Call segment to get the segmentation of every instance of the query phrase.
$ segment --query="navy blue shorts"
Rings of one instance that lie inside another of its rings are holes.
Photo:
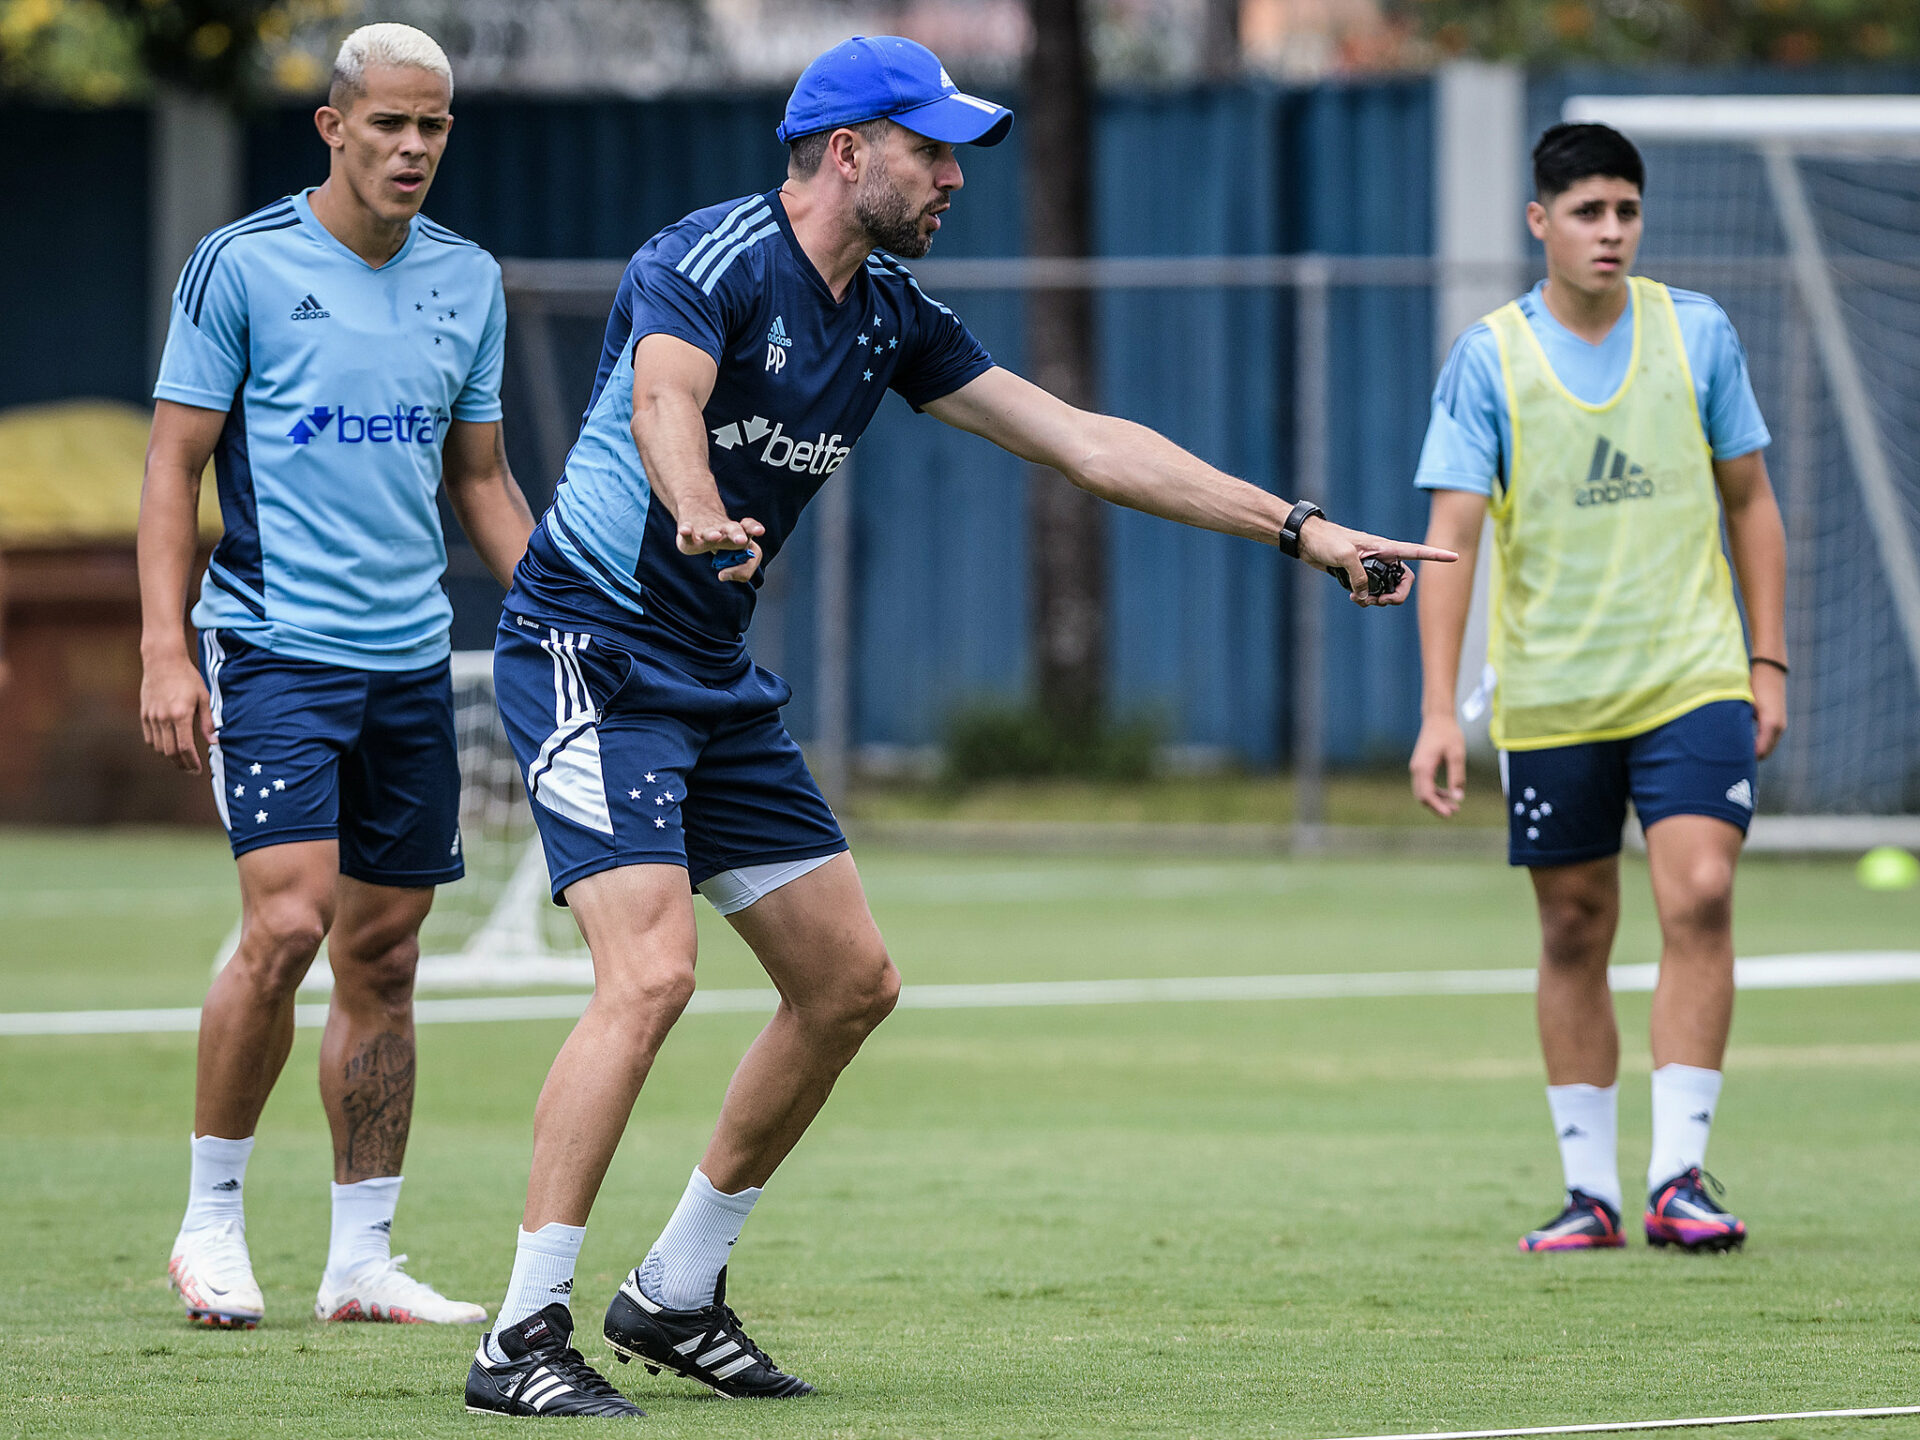
[[[1651,731],[1627,739],[1500,753],[1502,782],[1508,805],[1510,865],[1534,867],[1574,864],[1619,853],[1629,797],[1643,828],[1675,815],[1702,815],[1724,820],[1746,832],[1753,812],[1757,774],[1753,707],[1746,701],[1734,700],[1709,703]]]
[[[517,583],[494,648],[496,696],[538,823],[556,902],[572,882],[618,866],[653,863],[684,866],[693,887],[734,868],[831,856],[848,844],[778,712],[792,695],[786,682],[744,656],[714,664],[648,636],[644,625],[614,626],[569,613],[542,623],[521,612],[532,603]]]
[[[215,798],[235,856],[269,845],[315,840],[338,840],[341,873],[367,883],[398,887],[429,887],[457,880],[464,874],[459,831],[460,784],[449,663],[403,672],[365,671],[283,656],[246,642],[231,631],[201,633],[201,667],[211,700],[216,742],[209,755]]]

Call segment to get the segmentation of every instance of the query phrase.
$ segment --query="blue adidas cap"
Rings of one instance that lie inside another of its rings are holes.
[[[802,136],[886,117],[917,133],[946,143],[995,145],[1006,137],[1014,117],[1008,108],[959,91],[933,52],[911,40],[898,36],[854,37],[825,52],[808,66],[797,82],[775,135],[786,144]]]

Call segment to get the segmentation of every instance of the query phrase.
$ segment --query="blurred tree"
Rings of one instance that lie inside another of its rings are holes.
[[[347,0],[108,0],[134,28],[144,70],[156,83],[238,108],[276,88],[304,88],[325,78],[316,67],[299,64],[305,53],[290,47],[297,30],[339,21],[361,8]]]
[[[49,98],[100,104],[147,97],[156,85],[237,108],[274,91],[311,92],[326,80],[326,66],[315,54],[359,7],[355,0],[0,0],[0,86]]]
[[[1105,519],[1101,503],[1047,468],[1030,471],[1028,503],[1030,634],[1041,708],[1058,733],[1067,736],[1092,736],[1102,725],[1105,684]],[[1082,257],[1091,253],[1092,77],[1082,0],[1030,0],[1033,39],[1023,89],[1022,125],[1027,254],[1037,257]],[[1025,361],[1032,381],[1075,406],[1095,404],[1093,298],[1085,290],[1047,289],[1028,293]]]
[[[1384,0],[1389,13],[1409,20],[1444,54],[1543,62],[1586,59],[1629,64],[1655,59],[1681,63],[1769,63],[1800,65],[1818,62],[1913,60],[1920,57],[1920,13],[1913,0]]]
[[[142,79],[134,32],[121,15],[102,0],[0,0],[0,88],[45,98],[74,100],[89,104],[114,104],[139,91]]]

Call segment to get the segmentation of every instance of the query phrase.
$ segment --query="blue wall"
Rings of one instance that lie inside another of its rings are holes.
[[[0,407],[91,395],[142,403],[148,392],[148,114],[142,109],[81,110],[0,104],[0,294]]]
[[[1102,254],[1426,253],[1430,243],[1431,86],[1412,80],[1299,90],[1255,87],[1104,96],[1096,128],[1097,247]],[[913,745],[935,741],[953,708],[982,697],[1017,698],[1027,685],[1025,471],[1018,461],[889,400],[855,455],[858,577],[855,722],[858,741]],[[781,99],[750,96],[700,102],[464,100],[429,212],[502,257],[625,257],[655,230],[703,204],[777,183],[785,157],[772,135]],[[1116,711],[1160,715],[1176,741],[1218,747],[1259,765],[1282,757],[1287,740],[1286,567],[1271,549],[1116,510],[1110,514],[1112,695]],[[1098,307],[1101,404],[1142,421],[1253,483],[1292,495],[1292,310],[1284,297],[1249,290],[1112,293]],[[1430,378],[1429,300],[1424,292],[1341,294],[1335,303],[1334,472],[1313,496],[1356,524],[1414,532],[1425,518],[1409,487]],[[95,230],[130,256],[76,256],[8,225],[9,245],[28,248],[1,275],[75,274],[44,303],[62,308],[67,364],[0,372],[0,405],[64,392],[143,397],[145,117],[116,112],[89,117],[88,147],[114,160],[113,217]],[[1365,725],[1330,725],[1338,759],[1384,758],[1410,741],[1417,706],[1412,617],[1330,607],[1330,714],[1351,717],[1354,686],[1367,698]],[[791,725],[804,736],[814,728],[814,533],[804,523],[770,579],[755,644],[796,683]],[[962,154],[968,181],[938,241],[940,258],[1017,255],[1021,232],[1019,126],[1007,145]],[[324,156],[305,106],[256,115],[247,126],[247,207],[324,178]],[[1023,310],[1018,295],[967,292],[947,296],[1002,363],[1020,366]],[[496,592],[463,552],[449,570],[461,645],[487,644]],[[540,472],[524,385],[510,359],[507,400],[509,447],[523,485],[539,503],[556,478]],[[566,387],[584,403],[602,328],[599,321],[560,324]],[[7,144],[0,151],[17,171],[42,147]]]
[[[1431,251],[1433,110],[1430,82],[1406,79],[1292,89],[1254,86],[1103,97],[1096,127],[1097,248],[1105,255],[1425,254]],[[1112,292],[1098,305],[1101,403],[1153,426],[1221,466],[1290,497],[1304,490],[1345,521],[1406,536],[1424,529],[1425,503],[1411,488],[1432,376],[1432,299],[1425,289],[1379,287],[1334,295],[1330,474],[1303,481],[1293,477],[1293,308],[1285,294],[1201,290]],[[1025,467],[977,439],[955,433],[889,399],[857,452],[856,738],[864,743],[927,744],[955,707],[980,697],[1019,697],[1027,687]],[[772,136],[781,98],[761,94],[716,100],[464,100],[430,212],[501,256],[623,258],[655,230],[706,202],[773,185],[785,158]],[[0,190],[9,200],[0,236],[0,406],[79,395],[146,397],[148,117],[139,110],[76,111],[0,105]],[[1177,741],[1222,748],[1256,765],[1286,757],[1290,569],[1269,549],[1114,510],[1109,516],[1111,680],[1115,710],[1159,714]],[[1327,604],[1327,731],[1336,761],[1398,761],[1416,730],[1418,669],[1413,616]],[[1566,71],[1534,76],[1527,97],[1530,130],[1550,124],[1573,92],[1914,91],[1915,71]],[[796,682],[791,724],[803,737],[815,728],[815,535],[805,523],[770,578],[754,636],[760,655]],[[1018,254],[1022,209],[1018,125],[1008,145],[963,154],[968,181],[938,240],[940,259]],[[256,115],[247,126],[248,207],[324,178],[324,158],[306,106]],[[1731,168],[1711,189],[1668,179],[1667,158],[1650,146],[1648,267],[1698,248],[1693,233],[1754,187]],[[1022,305],[1013,293],[946,294],[1003,364],[1021,365]],[[460,644],[486,644],[497,593],[458,541],[449,577]],[[505,399],[514,468],[538,505],[554,483],[537,459],[526,383],[510,357]],[[603,323],[598,318],[557,323],[567,393],[586,399]],[[1786,487],[1836,436],[1826,399],[1777,456]],[[1774,294],[1715,288],[1749,338],[1788,322]],[[1863,533],[1851,511],[1827,523],[1818,573],[1841,584]],[[1809,647],[1844,658],[1850,640],[1892,654],[1899,648],[1876,611],[1870,638],[1808,635]],[[1768,414],[1785,413],[1784,378],[1756,364],[1755,381]],[[1755,253],[1779,252],[1770,216],[1753,211]],[[1853,493],[1824,494],[1825,515]],[[1907,696],[1904,670],[1885,682]]]
[[[1281,252],[1427,253],[1431,93],[1425,80],[1292,90],[1253,87],[1105,96],[1095,130],[1099,249],[1111,256]],[[1017,460],[889,401],[856,454],[856,736],[862,743],[929,744],[958,704],[1021,694],[1027,685],[1025,471]],[[778,95],[721,100],[466,100],[429,211],[500,256],[621,258],[686,210],[781,179]],[[47,344],[6,348],[0,404],[77,394],[146,397],[146,114],[4,108],[7,193],[27,199],[26,221],[6,226],[5,306]],[[1162,715],[1173,738],[1272,763],[1286,746],[1286,568],[1272,550],[1117,511],[1110,516],[1113,708]],[[1283,297],[1240,289],[1106,295],[1098,310],[1101,402],[1268,489],[1292,494],[1292,310]],[[1405,483],[1420,441],[1430,347],[1425,295],[1380,293],[1335,301],[1334,472],[1319,500],[1362,525],[1411,530],[1422,520]],[[1334,726],[1337,759],[1383,757],[1405,745],[1413,721],[1412,617],[1335,608],[1328,666],[1341,713],[1355,684],[1367,699],[1367,727]],[[814,727],[814,535],[804,526],[769,582],[755,641],[800,691],[790,721],[803,736]],[[964,155],[969,180],[940,235],[939,256],[1015,255],[1021,247],[1020,128],[1010,143]],[[305,106],[254,115],[246,133],[246,206],[324,179],[324,152]],[[1002,363],[1021,365],[1021,298],[974,292],[949,296]],[[496,591],[458,544],[449,575],[463,646],[487,643]],[[554,484],[536,457],[526,386],[510,360],[506,415],[516,474],[539,504]],[[586,399],[602,323],[559,323],[566,392]],[[915,568],[900,571],[903,537]]]
[[[1336,253],[1425,254],[1430,248],[1431,101],[1425,80],[1294,90],[1255,87],[1105,96],[1096,125],[1097,249],[1108,256],[1258,254],[1315,249]],[[1098,306],[1100,402],[1270,490],[1310,489],[1339,516],[1370,527],[1418,531],[1425,513],[1408,486],[1425,412],[1430,302],[1425,291],[1345,293],[1335,299],[1334,472],[1321,487],[1292,482],[1292,309],[1282,296],[1254,290],[1111,293]],[[861,743],[928,744],[955,708],[983,698],[1017,698],[1027,685],[1025,467],[993,447],[912,413],[891,398],[855,454],[857,623],[854,729]],[[430,208],[435,217],[504,257],[624,257],[652,232],[702,204],[776,183],[785,155],[772,136],[781,101],[768,96],[719,101],[464,101]],[[1160,716],[1173,738],[1272,764],[1287,740],[1286,584],[1290,569],[1268,548],[1117,510],[1109,516],[1111,684],[1114,710]],[[1364,614],[1330,604],[1329,684],[1344,715],[1358,686],[1368,721],[1333,727],[1336,760],[1381,759],[1409,743],[1417,717],[1417,660],[1410,614]],[[804,736],[814,727],[814,535],[804,524],[771,576],[756,626],[759,653],[796,683],[790,722]],[[1005,146],[962,152],[967,180],[938,242],[940,258],[1017,255],[1022,232],[1019,127]],[[249,199],[256,205],[319,177],[322,158],[304,110],[260,119],[249,138]],[[1023,309],[1017,294],[966,292],[946,296],[1003,364],[1020,365]],[[537,473],[518,381],[509,378],[509,436],[518,474],[531,493],[547,493],[554,477]],[[569,384],[584,399],[600,337],[598,324],[562,325]],[[463,644],[485,643],[489,588],[454,568]]]

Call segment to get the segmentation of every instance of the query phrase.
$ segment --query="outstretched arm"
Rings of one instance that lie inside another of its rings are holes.
[[[1079,487],[1110,502],[1189,525],[1275,545],[1291,503],[1218,470],[1148,428],[1126,420],[1078,409],[998,366],[924,408],[943,422],[979,435],[1028,460],[1055,468]],[[1393,594],[1370,597],[1362,562],[1370,557],[1451,561],[1454,554],[1432,547],[1386,539],[1315,518],[1301,529],[1300,558],[1322,567],[1345,571],[1354,600],[1359,605],[1403,603],[1413,583],[1410,571]]]
[[[1753,655],[1784,664],[1788,663],[1784,613],[1786,566],[1784,527],[1761,450],[1712,464],[1725,512],[1728,544],[1744,602]],[[1754,664],[1749,675],[1755,698],[1757,754],[1763,759],[1772,751],[1787,726],[1785,672],[1769,664]]]
[[[685,554],[750,551],[753,559],[719,572],[722,581],[750,581],[761,556],[757,538],[765,533],[764,526],[750,517],[731,517],[726,512],[708,462],[707,435],[703,413],[717,377],[717,363],[701,348],[665,333],[642,337],[635,350],[632,431],[650,487],[677,521],[677,547]]]
[[[227,421],[227,413],[163,400],[157,402],[146,459],[136,543],[142,615],[140,712],[145,741],[181,769],[196,775],[202,771],[197,742],[213,742],[209,694],[189,652],[185,624],[186,597],[198,540],[198,506],[201,477]]]
[[[449,425],[443,451],[443,481],[451,508],[476,552],[502,586],[511,586],[513,573],[523,555],[533,524],[530,509],[510,470],[504,448],[503,427],[500,421],[455,421]]]

